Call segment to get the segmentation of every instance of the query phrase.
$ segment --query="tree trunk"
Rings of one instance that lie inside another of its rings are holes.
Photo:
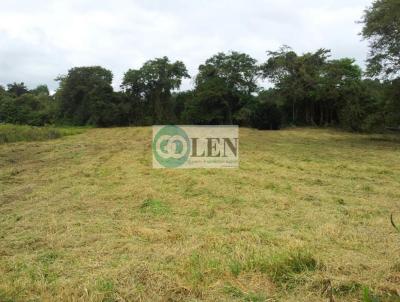
[[[324,121],[323,122],[324,116],[323,112],[324,114],[324,109],[322,105],[320,107],[320,126],[322,126]]]
[[[295,123],[295,100],[293,100],[292,107],[292,123]]]

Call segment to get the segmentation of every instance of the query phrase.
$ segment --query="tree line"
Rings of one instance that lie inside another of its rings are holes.
[[[124,75],[120,90],[115,92],[112,86],[113,73],[100,66],[76,67],[69,70],[67,74],[56,78],[60,85],[54,95],[50,95],[47,86],[41,85],[31,91],[22,83],[9,84],[5,87],[0,86],[0,122],[21,124],[40,125],[57,123],[75,125],[118,126],[164,124],[234,124],[262,129],[278,129],[285,125],[318,126],[334,126],[355,131],[380,131],[388,127],[397,127],[400,123],[400,3],[396,0],[377,0],[365,11],[363,36],[370,41],[370,53],[368,59],[368,68],[364,73],[352,58],[331,59],[330,50],[325,49],[299,54],[286,45],[275,51],[268,51],[264,62],[259,63],[249,55],[241,52],[217,53],[199,66],[192,90],[179,91],[183,79],[190,77],[184,63],[180,61],[171,62],[168,57],[157,58],[146,62],[138,69],[129,69]],[[267,81],[273,84],[272,88],[260,87],[260,81]]]

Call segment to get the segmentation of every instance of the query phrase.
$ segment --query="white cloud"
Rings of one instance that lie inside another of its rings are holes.
[[[73,66],[94,65],[101,65],[112,70],[115,78],[113,86],[118,87],[124,72],[128,69],[140,67],[146,60],[166,55],[171,59],[184,61],[192,75],[196,74],[198,65],[216,52],[234,50],[242,51],[250,54],[260,61],[265,60],[265,51],[275,49],[283,44],[291,45],[298,52],[313,51],[321,47],[331,49],[334,57],[348,56],[356,58],[358,63],[363,66],[367,51],[366,43],[361,41],[359,34],[362,25],[355,23],[362,18],[363,9],[370,4],[370,0],[303,0],[255,0],[251,1],[239,0],[199,0],[195,1],[175,0],[131,0],[98,1],[38,0],[2,1],[0,15],[0,85],[16,81],[23,81],[31,87],[45,82],[54,90],[58,85],[52,80]],[[189,88],[192,81],[185,81],[183,88]]]

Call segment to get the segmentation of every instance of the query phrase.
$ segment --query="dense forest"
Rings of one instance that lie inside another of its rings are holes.
[[[12,83],[0,88],[0,122],[35,125],[56,124],[108,126],[148,125],[157,124],[234,124],[262,129],[277,129],[286,125],[311,126],[333,126],[355,131],[381,131],[389,127],[399,127],[400,120],[400,2],[396,0],[377,0],[366,10],[362,21],[364,25],[362,36],[370,42],[367,70],[362,71],[352,58],[332,59],[330,51],[322,48],[314,52],[299,54],[286,45],[275,51],[267,51],[264,62],[258,62],[247,54],[233,51],[214,55],[199,66],[192,90],[179,91],[182,80],[190,77],[184,63],[180,61],[172,62],[166,57],[149,60],[139,69],[129,69],[124,75],[120,91],[114,91],[112,86],[113,72],[100,66],[76,67],[69,70],[67,74],[58,77],[59,87],[52,96],[45,84],[30,90],[22,83]],[[272,89],[262,88],[262,82],[273,83]]]

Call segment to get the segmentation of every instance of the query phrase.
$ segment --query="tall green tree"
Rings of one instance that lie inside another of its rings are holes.
[[[255,103],[252,108],[251,122],[251,126],[258,129],[263,130],[279,130],[283,122],[283,113],[281,109],[282,102],[282,98],[279,93],[280,92],[272,88],[267,90],[261,91],[258,95]]]
[[[193,98],[186,103],[185,106],[184,116],[189,123],[198,124],[209,124],[213,125],[224,124],[233,124],[232,109],[229,100],[231,93],[223,79],[216,77],[209,77],[208,79],[198,83],[194,92],[193,93]]]
[[[50,94],[49,90],[47,85],[43,84],[42,85],[38,85],[36,88],[31,90],[30,92],[36,95],[45,95],[49,96]]]
[[[252,98],[252,96],[258,89],[256,81],[258,76],[258,67],[255,59],[246,54],[237,52],[226,53],[219,53],[206,60],[205,64],[199,65],[199,72],[196,78],[195,97],[194,103],[191,106],[192,114],[196,115],[194,120],[199,120],[203,123],[216,123],[229,124],[236,123],[243,124],[243,111],[241,111]]]
[[[180,87],[183,78],[188,78],[190,77],[183,62],[179,61],[171,63],[167,57],[163,57],[148,61],[139,69],[130,69],[125,73],[121,87],[124,91],[131,101],[131,105],[138,121],[147,124],[157,124],[170,122],[174,119],[174,115],[171,97],[172,91]]]
[[[382,75],[385,77],[395,77],[399,76],[400,68],[400,0],[375,0],[372,5],[372,6],[365,10],[365,13],[362,22],[364,25],[362,32],[363,38],[370,40],[370,51],[368,61],[368,73],[372,76]]]
[[[192,103],[194,98],[194,91],[192,90],[185,90],[187,91],[182,91],[176,92],[172,94],[173,105],[173,109],[175,117],[175,119],[172,123],[179,124],[187,124],[191,123],[191,119],[190,118],[187,114],[188,113],[187,109],[188,105]]]
[[[319,89],[322,68],[325,66],[330,50],[320,49],[314,53],[307,53],[300,56],[295,53],[290,47],[285,46],[276,51],[269,51],[267,61],[261,67],[263,77],[270,80],[287,100],[286,107],[290,107],[291,112],[289,122],[296,124],[302,123],[309,124],[314,124],[316,120],[316,106],[315,102],[317,93]]]
[[[339,118],[345,116],[349,117],[348,122],[352,121],[350,113],[352,112],[352,105],[357,104],[358,95],[357,92],[360,92],[362,71],[360,67],[356,65],[354,59],[344,58],[342,59],[330,60],[325,63],[321,70],[320,78],[316,96],[317,111],[319,112],[319,125],[340,123]],[[357,98],[353,98],[356,93]]]
[[[400,77],[389,82],[384,82],[385,88],[385,100],[383,109],[385,113],[385,126],[391,127],[395,127],[400,128]]]
[[[60,86],[55,96],[59,102],[62,120],[68,122],[78,125],[84,125],[89,124],[101,126],[106,126],[111,124],[112,116],[116,111],[116,107],[113,101],[113,89],[111,85],[113,76],[111,71],[99,66],[93,66],[89,67],[76,67],[69,70],[67,75],[57,78],[60,82]]]
[[[280,96],[283,105],[279,106],[285,114],[287,122],[297,125],[338,125],[355,131],[368,130],[375,128],[384,115],[378,109],[379,97],[373,96],[367,88],[367,82],[363,82],[361,68],[355,64],[355,59],[345,58],[333,60],[328,60],[329,50],[321,49],[313,53],[297,54],[286,46],[275,52],[269,52],[269,58],[261,67],[264,77],[270,79],[275,85],[275,94]]]
[[[7,91],[12,94],[18,97],[26,93],[28,93],[28,89],[24,83],[23,82],[19,83],[13,82],[15,83],[9,84],[7,86]]]

